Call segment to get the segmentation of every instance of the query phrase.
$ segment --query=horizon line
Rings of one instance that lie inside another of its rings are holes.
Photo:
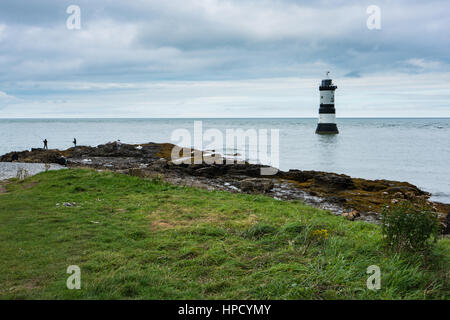
[[[129,120],[147,120],[170,119],[187,119],[185,120],[194,119],[192,120],[199,119],[316,119],[319,117],[41,117],[16,117],[6,118],[0,117],[0,120],[86,120],[105,119],[112,120],[116,119]],[[434,117],[382,117],[336,117],[336,119],[450,119],[450,116]]]

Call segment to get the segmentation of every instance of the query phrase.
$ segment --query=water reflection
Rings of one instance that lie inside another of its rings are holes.
[[[316,136],[318,149],[317,152],[318,160],[317,158],[317,163],[321,165],[326,165],[332,163],[336,163],[337,154],[339,143],[339,135],[335,134],[317,134]]]

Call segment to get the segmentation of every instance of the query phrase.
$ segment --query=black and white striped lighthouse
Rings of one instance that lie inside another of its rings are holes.
[[[316,134],[335,134],[339,133],[336,123],[335,111],[334,102],[334,91],[338,88],[333,83],[328,77],[329,72],[327,72],[327,79],[322,80],[320,87],[319,85],[320,97],[319,120],[316,131]]]

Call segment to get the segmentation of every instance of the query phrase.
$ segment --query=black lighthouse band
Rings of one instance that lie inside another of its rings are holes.
[[[320,114],[335,114],[335,111],[334,104],[320,104],[319,113]]]

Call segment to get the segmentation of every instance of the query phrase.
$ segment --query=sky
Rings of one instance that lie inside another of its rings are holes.
[[[0,118],[197,117],[317,117],[319,102],[318,85],[328,71],[338,87],[335,100],[337,117],[450,117],[450,2],[446,0],[415,1],[335,0],[300,1],[290,0],[95,0],[1,0],[0,5]],[[67,28],[67,21],[73,24],[72,12],[66,13],[71,4],[80,7],[80,29]],[[379,7],[379,20],[370,9],[370,5]]]

